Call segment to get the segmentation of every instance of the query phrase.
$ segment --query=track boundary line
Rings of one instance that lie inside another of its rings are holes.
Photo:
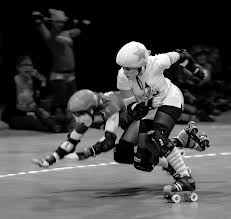
[[[0,178],[5,178],[15,176],[25,175],[42,173],[47,172],[51,172],[67,170],[81,168],[96,167],[114,165],[120,165],[119,163],[115,162],[110,162],[108,163],[103,163],[93,164],[83,165],[71,166],[54,168],[44,169],[37,170],[23,171],[16,173],[0,174]],[[218,153],[200,154],[187,156],[187,155],[183,157],[185,158],[194,158],[209,157],[222,156],[226,156],[231,155],[231,152],[223,152],[222,153]],[[71,159],[70,157],[69,159]]]

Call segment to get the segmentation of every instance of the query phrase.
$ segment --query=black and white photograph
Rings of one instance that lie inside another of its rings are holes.
[[[167,2],[110,1],[106,2],[86,1],[32,1],[8,2],[0,10],[0,166],[0,219],[181,219],[227,219],[231,218],[231,74],[230,54],[231,50],[230,13],[229,8],[219,2]]]

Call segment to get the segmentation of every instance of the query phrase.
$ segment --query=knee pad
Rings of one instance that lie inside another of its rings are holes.
[[[145,148],[141,148],[139,147],[138,146],[137,151],[134,157],[134,167],[139,170],[143,171],[150,172],[153,170],[153,164],[149,162],[150,157],[151,155],[150,151],[149,151]]]
[[[114,151],[114,160],[119,163],[132,164],[133,164],[134,158],[134,146],[136,146],[132,143],[128,142],[124,140],[120,140],[118,144],[115,146]]]
[[[151,143],[155,149],[155,150],[159,152],[161,157],[164,156],[166,157],[173,149],[175,147],[173,143],[168,138],[168,133],[163,129],[159,127],[155,127],[154,130],[148,132],[147,141]]]

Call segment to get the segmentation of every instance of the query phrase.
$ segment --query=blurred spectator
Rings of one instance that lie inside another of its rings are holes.
[[[50,75],[49,77],[53,91],[54,98],[53,107],[52,113],[62,121],[64,125],[68,125],[72,118],[66,111],[66,105],[70,97],[77,89],[76,85],[75,58],[73,48],[73,39],[81,34],[81,29],[76,27],[78,25],[86,26],[91,23],[87,19],[81,22],[69,18],[65,15],[64,11],[53,9],[49,9],[49,18],[43,16],[43,14],[35,10],[32,14],[38,29],[42,37],[43,37],[49,48],[53,57],[53,61]]]
[[[227,83],[225,74],[227,74],[224,69],[221,54],[219,48],[212,46],[198,45],[194,48],[193,55],[196,61],[205,69],[206,73],[206,78],[202,82],[198,84],[196,90],[200,92],[200,96],[203,97],[201,102],[205,104],[206,103],[202,100],[206,100],[206,102],[210,102],[210,107],[212,104],[212,110],[208,109],[212,115],[218,115],[223,112],[227,110],[231,109],[231,104],[229,94],[231,90],[229,83]]]
[[[35,69],[32,62],[30,56],[20,56],[16,63],[16,72],[13,83],[10,87],[10,89],[14,89],[15,92],[8,92],[14,96],[9,95],[7,103],[2,113],[2,120],[8,124],[10,128],[14,129],[29,130],[45,131],[52,132],[60,132],[62,131],[61,127],[53,117],[44,109],[40,105],[40,96],[42,88],[46,86],[46,78]]]

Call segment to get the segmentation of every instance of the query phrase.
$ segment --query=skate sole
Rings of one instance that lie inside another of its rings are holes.
[[[198,196],[195,192],[183,191],[181,192],[174,192],[170,193],[168,192],[164,193],[164,200],[165,198],[168,202],[173,203],[179,203],[183,201],[188,202],[196,202],[198,200]]]

